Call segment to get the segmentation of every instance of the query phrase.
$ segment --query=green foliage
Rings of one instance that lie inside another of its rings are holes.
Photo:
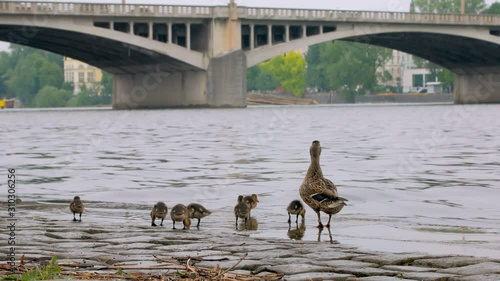
[[[111,103],[111,95],[98,94],[101,86],[100,84],[94,84],[93,86],[86,88],[82,88],[78,94],[74,96],[67,102],[66,106],[71,107],[91,106],[109,104]]]
[[[104,72],[101,84],[97,84],[89,89],[84,89],[78,96],[72,97],[67,95],[73,91],[73,83],[64,82],[63,60],[62,56],[20,45],[10,44],[10,52],[0,52],[0,98],[6,97],[7,98],[16,97],[20,99],[25,106],[44,107],[59,107],[64,106],[68,103],[69,106],[88,106],[106,104],[111,104],[112,88],[112,75],[108,73]]]
[[[425,13],[453,13],[457,14],[461,12],[461,0],[431,0],[433,1],[425,0],[413,0],[413,2],[416,12]],[[479,13],[484,10],[487,6],[485,0],[466,0],[466,13]]]
[[[33,101],[33,107],[64,107],[70,98],[71,96],[71,92],[63,89],[59,89],[53,86],[46,86],[38,92]]]
[[[317,87],[326,90],[336,90],[340,91],[346,101],[353,101],[356,94],[362,94],[367,90],[373,90],[377,83],[377,76],[376,72],[377,68],[385,64],[392,54],[392,50],[375,46],[359,43],[339,41],[329,42],[319,45],[319,57],[314,59],[308,60],[312,63],[308,65],[308,71],[311,69],[317,73],[310,76],[316,75]],[[307,82],[311,82],[315,81],[312,79]],[[313,83],[308,85],[312,87]]]
[[[261,69],[258,65],[251,67],[247,70],[247,88],[249,92],[253,90],[258,91],[264,91],[275,90],[280,84],[276,81],[269,75],[261,71]]]
[[[324,74],[321,70],[321,49],[319,44],[315,45],[309,47],[305,58],[307,66],[306,77],[306,83],[307,87],[312,88],[316,88],[321,91],[326,88]]]
[[[61,270],[58,264],[56,263],[57,257],[54,256],[51,260],[48,265],[41,267],[30,268],[24,273],[18,276],[12,275],[8,276],[3,280],[31,281],[40,280],[51,280],[56,278],[60,274]]]
[[[103,71],[102,73],[103,75],[101,81],[102,90],[101,93],[102,95],[111,97],[113,88],[112,89],[113,82],[112,84],[113,77],[110,73]]]
[[[17,96],[25,105],[31,105],[35,96],[40,90],[46,86],[52,86],[58,88],[63,84],[63,68],[62,66],[63,60],[61,56],[23,46],[15,45],[10,45],[10,53],[2,52],[0,59],[0,89],[9,97]]]
[[[455,76],[450,70],[446,69],[442,69],[437,75],[438,79],[442,84],[443,85],[443,89],[446,88],[448,88],[450,92],[452,92],[454,88],[454,82]]]
[[[305,65],[306,65],[304,57],[300,53],[294,52],[290,52],[290,53],[276,57],[267,62],[261,63],[260,66],[262,72],[269,75],[281,85],[286,92],[291,92],[297,97],[302,97],[303,91],[305,87]]]
[[[483,11],[484,14],[500,15],[500,2],[494,2],[490,7]]]

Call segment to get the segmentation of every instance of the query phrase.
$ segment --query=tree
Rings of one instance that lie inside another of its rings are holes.
[[[500,2],[496,2],[492,4],[491,5],[491,6],[482,12],[485,14],[500,15]]]
[[[273,79],[273,77],[268,74],[264,73],[258,65],[251,67],[247,70],[247,89],[250,91],[254,90],[257,91],[264,91],[275,90],[279,85],[279,83]]]
[[[21,100],[23,104],[29,106],[37,93],[46,86],[53,86],[57,88],[61,87],[63,83],[63,77],[62,58],[61,56],[23,46],[11,44],[10,49],[10,53],[4,53],[0,58],[0,71],[4,71],[0,77],[1,81],[0,86],[4,86],[9,96],[15,96]]]
[[[113,75],[107,72],[103,71],[102,74],[101,84],[102,88],[101,95],[111,97],[113,89],[112,85],[113,79]]]
[[[437,76],[439,81],[442,83],[443,87],[444,88],[446,88],[450,91],[448,92],[453,92],[454,88],[454,73],[447,69],[444,69],[440,72],[439,72]]]
[[[325,89],[340,90],[343,96],[346,101],[354,101],[355,94],[362,94],[367,90],[372,90],[377,84],[377,68],[382,67],[392,54],[392,50],[367,44],[341,41],[323,43],[320,47],[320,63],[318,67],[324,78]]]
[[[46,86],[39,91],[33,100],[33,107],[64,107],[71,96],[71,92],[61,89],[59,89],[53,86]]]
[[[299,52],[292,52],[276,57],[267,62],[260,64],[260,68],[264,73],[269,75],[281,85],[285,91],[293,93],[297,97],[302,97],[303,91],[305,87],[305,65],[306,65],[304,57]]]
[[[307,87],[313,88],[317,88],[319,90],[325,90],[325,79],[324,74],[321,70],[321,45],[317,44],[309,47],[307,53],[305,57],[307,66],[306,77],[306,83]]]
[[[457,14],[461,13],[461,0],[413,0],[413,4],[416,12],[425,13],[452,13]],[[466,6],[465,13],[475,14],[479,13],[484,10],[487,6],[485,0],[466,0]]]

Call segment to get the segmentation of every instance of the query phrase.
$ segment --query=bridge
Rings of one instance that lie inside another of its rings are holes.
[[[232,1],[228,6],[182,6],[160,5],[99,4],[46,2],[1,2],[0,3],[0,40],[42,49],[80,60],[105,70],[113,74],[113,109],[181,107],[246,107],[246,69],[280,54],[319,43],[334,40],[356,41],[396,49],[427,59],[451,70],[456,74],[455,104],[500,102],[500,16],[444,14],[419,14],[391,12],[318,10],[239,7]]]

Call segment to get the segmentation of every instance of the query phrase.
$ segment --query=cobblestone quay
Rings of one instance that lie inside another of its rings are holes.
[[[84,213],[81,223],[70,221],[71,217],[66,207],[35,204],[28,205],[24,203],[19,206],[15,251],[17,260],[23,255],[27,265],[39,264],[47,261],[57,255],[59,265],[72,265],[72,270],[94,272],[105,269],[122,267],[128,273],[136,271],[162,275],[162,269],[158,269],[158,261],[155,257],[185,261],[190,257],[195,266],[212,268],[216,266],[245,274],[268,274],[279,273],[283,274],[283,280],[330,280],[391,281],[412,280],[487,281],[500,280],[500,261],[470,256],[436,256],[419,253],[396,254],[364,251],[351,246],[336,243],[334,239],[321,242],[279,239],[263,239],[249,237],[250,231],[235,231],[206,229],[172,230],[168,220],[165,227],[150,227],[148,219],[138,225],[134,219],[120,221],[102,216],[99,222],[88,222]],[[5,258],[9,250],[6,230],[0,233],[0,252]],[[0,271],[0,277],[9,274],[5,266]],[[2,225],[6,224],[6,217],[2,215]]]

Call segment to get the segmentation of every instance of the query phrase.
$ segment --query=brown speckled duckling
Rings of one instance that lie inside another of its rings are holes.
[[[239,202],[235,207],[234,209],[234,213],[236,217],[236,228],[238,224],[238,218],[240,218],[244,219],[245,223],[246,226],[249,219],[250,219],[250,215],[251,209],[249,205],[243,202]]]
[[[197,226],[195,227],[199,228],[201,218],[203,218],[211,214],[211,212],[205,208],[205,207],[200,204],[194,203],[192,203],[187,206],[190,214],[190,218],[194,218],[198,219]]]
[[[251,211],[251,201],[245,201],[243,195],[239,195],[237,201],[238,202],[234,209],[234,213],[236,217],[236,228],[238,225],[238,218],[241,218],[245,220],[245,225],[246,227],[248,220],[249,222]]]
[[[152,221],[151,226],[157,226],[155,223],[155,219],[158,218],[160,219],[161,217],[161,221],[160,226],[163,226],[163,222],[168,212],[168,210],[167,205],[163,202],[159,201],[161,202],[157,202],[153,207],[150,214]]]
[[[72,212],[74,216],[73,221],[77,221],[76,217],[75,216],[76,213],[79,213],[79,222],[81,222],[81,217],[84,210],[84,205],[79,196],[75,196],[73,200],[70,204],[70,209]]]
[[[256,194],[252,194],[252,195],[243,197],[243,201],[253,209],[256,207],[258,202],[259,202],[258,198]]]
[[[184,229],[189,229],[191,224],[190,216],[189,215],[189,211],[185,205],[181,204],[176,204],[172,209],[170,213],[172,221],[173,221],[173,229],[177,229],[175,227],[175,222],[178,221],[182,221],[184,225]]]
[[[287,210],[289,217],[288,223],[290,224],[291,222],[291,214],[297,215],[296,216],[296,223],[298,223],[298,218],[299,214],[302,218],[302,221],[304,221],[305,217],[305,211],[306,211],[301,201],[299,200],[294,200],[288,205]]]

